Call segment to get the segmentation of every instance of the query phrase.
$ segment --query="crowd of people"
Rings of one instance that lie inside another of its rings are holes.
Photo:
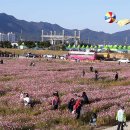
[[[79,119],[81,115],[81,111],[83,106],[86,105],[90,104],[89,98],[88,97],[86,93],[87,92],[82,92],[82,95],[75,94],[76,98],[76,100],[74,97],[69,100],[67,106],[68,111],[72,114],[75,115],[75,119]],[[126,125],[126,120],[125,111],[123,106],[120,106],[120,108],[117,112],[116,120],[118,121],[118,125],[117,130],[123,130],[123,127],[128,125]],[[60,97],[58,91],[56,91],[52,94],[53,96],[51,103],[51,110],[58,110],[61,103]],[[33,102],[31,98],[28,93],[23,93],[23,91],[20,95],[20,100],[22,104],[23,102],[24,106],[34,107],[33,106]],[[89,123],[92,126],[97,126],[97,114],[94,112],[92,112]],[[94,70],[93,66],[90,66],[90,72],[94,72],[95,76],[95,80],[98,80],[99,78],[99,74],[98,70]],[[117,81],[119,77],[118,74],[118,72],[115,72],[114,76],[114,80]],[[85,71],[83,68],[82,74],[83,78],[85,75]],[[35,66],[35,64],[36,63],[32,62],[31,61],[30,66]],[[4,62],[2,61],[0,61],[0,62]]]
[[[77,97],[76,99],[72,98],[71,98],[69,102],[68,100],[67,108],[70,113],[74,115],[75,119],[79,119],[81,115],[81,112],[83,105],[86,105],[90,103],[87,95],[86,92],[82,92],[82,95],[79,95],[75,94],[73,95]],[[26,107],[33,107],[33,101],[29,95],[28,93],[21,92],[20,97],[20,102]],[[51,106],[50,110],[58,110],[61,103],[61,102],[58,91],[55,91],[52,95],[53,97],[51,102]],[[96,126],[97,117],[96,113],[92,113],[92,115],[91,115],[89,124],[93,126]]]
[[[19,57],[19,54],[12,53],[8,52],[4,51],[6,52],[1,52],[0,50],[0,57]]]
[[[89,104],[89,100],[87,94],[86,96],[86,92],[83,92],[81,96],[76,94],[74,95],[78,97],[78,99],[76,100],[73,98],[69,99],[71,100],[69,101],[67,106],[69,111],[76,115],[76,119],[78,119],[80,116],[82,106],[86,104]]]

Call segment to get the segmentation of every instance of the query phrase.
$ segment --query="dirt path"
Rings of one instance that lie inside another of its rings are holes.
[[[117,125],[115,126],[103,129],[101,130],[117,130]],[[125,127],[124,126],[124,130],[130,130],[130,122],[127,122],[127,125],[129,126]]]

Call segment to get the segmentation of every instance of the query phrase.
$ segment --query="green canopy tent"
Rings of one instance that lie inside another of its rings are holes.
[[[113,46],[114,45],[109,45],[109,49],[112,50]]]
[[[88,45],[84,48],[87,50],[89,50],[89,46]]]
[[[95,45],[94,48],[95,49],[99,48]]]
[[[123,50],[127,50],[127,46],[123,46]]]
[[[113,45],[111,49],[109,50],[116,51],[117,51],[117,47],[119,47],[117,45]]]
[[[98,45],[98,49],[101,49],[101,46]]]
[[[71,45],[69,44],[66,48],[66,50],[71,50]]]
[[[128,46],[127,49],[130,50],[130,46]]]
[[[118,50],[121,50],[122,48],[122,46],[120,44],[118,47]]]
[[[80,45],[78,45],[78,47],[77,45],[75,49],[78,51],[80,49]]]
[[[123,52],[126,52],[124,53],[128,52],[127,46],[125,44],[123,47]]]
[[[107,46],[106,44],[104,47],[105,50],[108,50],[109,48],[108,44]]]
[[[89,49],[89,46],[87,44],[86,49]]]
[[[86,50],[85,46],[83,44],[80,49],[81,50]]]
[[[130,52],[130,46],[127,46],[127,50],[129,54]]]
[[[93,46],[91,44],[90,48],[93,49]]]

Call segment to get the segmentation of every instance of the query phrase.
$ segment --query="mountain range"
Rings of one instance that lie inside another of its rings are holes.
[[[65,33],[65,35],[74,35],[74,31],[79,31],[76,29],[67,29],[62,27],[57,24],[53,24],[45,22],[30,22],[23,20],[16,19],[14,16],[8,15],[4,13],[0,13],[0,31],[1,33],[5,33],[12,32],[16,34],[16,39],[19,40],[20,40],[21,37],[24,40],[29,41],[27,40],[36,41],[41,41],[41,32],[43,29],[45,34],[50,33],[50,31],[54,32],[55,30],[57,34],[61,34],[63,29]],[[81,41],[87,43],[87,42],[95,44],[102,44],[106,43],[117,44],[124,44],[125,42],[129,43],[130,39],[130,30],[129,30],[118,32],[111,34],[103,32],[91,31],[93,30],[87,29],[82,29],[84,30],[80,30],[80,33]]]

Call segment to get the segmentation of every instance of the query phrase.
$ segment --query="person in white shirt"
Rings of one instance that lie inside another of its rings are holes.
[[[23,99],[25,107],[26,106],[30,104],[31,104],[31,100],[28,94],[28,92],[24,98]]]
[[[124,106],[120,106],[120,108],[117,112],[116,119],[118,121],[118,125],[117,130],[125,130],[122,128],[125,126],[123,125],[126,121],[126,117],[125,113]],[[120,128],[121,128],[122,129],[120,129]]]

